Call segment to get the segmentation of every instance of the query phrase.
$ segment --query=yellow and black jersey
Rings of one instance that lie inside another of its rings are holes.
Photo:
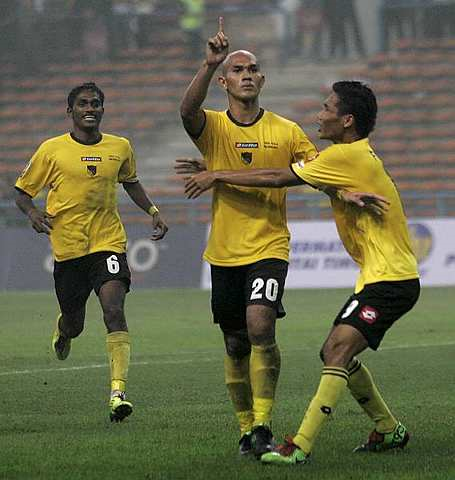
[[[241,187],[225,184],[216,184],[213,193],[211,230],[204,258],[213,265],[226,266],[237,266],[249,264],[262,259],[273,258],[288,260],[289,254],[289,232],[287,228],[286,207],[286,189]],[[206,120],[201,134],[193,140],[205,159],[208,170],[245,170],[261,168],[288,168],[291,163],[299,161],[306,162],[316,155],[317,150],[297,124],[270,112],[261,109],[257,118],[250,124],[241,124],[232,117],[229,111],[219,112],[204,110]]]
[[[123,254],[126,247],[126,235],[117,210],[117,182],[137,182],[135,157],[128,139],[103,133],[101,141],[93,145],[82,144],[73,139],[69,133],[50,139],[41,144],[18,179],[15,186],[34,198],[43,188],[48,188],[46,211],[54,217],[50,238],[55,259],[61,261],[75,258],[99,251],[107,250]]]
[[[356,284],[356,293],[366,284],[382,281],[394,281],[418,278],[417,262],[412,249],[405,215],[400,197],[396,187],[380,160],[371,147],[367,138],[348,144],[335,144],[324,150],[310,163],[306,164],[299,162],[290,166],[295,174],[309,184],[317,188],[329,186],[354,192],[368,192],[384,196],[392,203],[387,213],[380,217],[372,214],[365,210],[337,199],[332,199],[332,205],[339,235],[348,252],[360,267],[360,274]]]

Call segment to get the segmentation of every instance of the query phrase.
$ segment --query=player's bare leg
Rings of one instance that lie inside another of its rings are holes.
[[[118,280],[113,280],[103,284],[99,292],[99,298],[103,312],[103,316],[107,331],[107,348],[111,371],[110,417],[111,421],[118,422],[122,421],[132,413],[133,407],[131,403],[126,400],[126,384],[130,358],[130,343],[126,320],[124,313],[124,302],[127,289],[124,283]]]

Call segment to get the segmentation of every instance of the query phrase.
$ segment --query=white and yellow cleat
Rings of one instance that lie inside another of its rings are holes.
[[[132,403],[125,400],[125,392],[120,392],[115,394],[111,397],[110,404],[110,418],[111,422],[120,422],[133,413],[133,407]]]

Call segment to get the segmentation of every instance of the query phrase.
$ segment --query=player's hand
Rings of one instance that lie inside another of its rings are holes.
[[[159,212],[157,212],[153,214],[152,218],[152,222],[153,232],[151,238],[152,241],[156,241],[162,239],[166,234],[168,230],[168,226],[160,216]]]
[[[185,193],[189,199],[194,199],[198,197],[205,191],[213,187],[215,180],[215,176],[213,172],[205,171],[193,176],[185,178]]]
[[[224,32],[224,22],[223,17],[219,17],[219,27],[218,31],[216,35],[208,39],[206,50],[206,59],[207,65],[217,66],[224,61],[228,54],[229,48],[229,42],[227,37]]]
[[[39,233],[44,233],[48,235],[51,233],[52,228],[52,221],[54,217],[43,211],[35,208],[33,208],[28,212],[28,216],[30,220],[32,226],[35,231]]]
[[[340,190],[339,195],[341,199],[348,203],[352,203],[360,207],[365,208],[377,215],[380,216],[384,215],[389,209],[390,203],[385,197],[378,195],[370,193],[360,192],[349,192],[345,190]]]
[[[204,160],[200,158],[177,158],[175,162],[176,162],[174,167],[176,174],[193,174],[201,172],[206,170],[206,165]]]

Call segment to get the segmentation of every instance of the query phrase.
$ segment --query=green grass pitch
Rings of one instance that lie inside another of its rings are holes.
[[[361,357],[369,367],[392,410],[409,427],[411,439],[405,451],[380,454],[352,454],[352,448],[365,439],[372,427],[369,420],[346,392],[332,419],[324,428],[316,444],[311,464],[291,469],[262,465],[253,459],[238,458],[237,450],[238,432],[223,380],[221,336],[211,322],[208,293],[194,290],[133,291],[127,299],[127,314],[132,340],[132,357],[128,394],[135,407],[133,415],[122,424],[110,424],[108,417],[108,370],[106,361],[104,329],[97,300],[92,296],[88,304],[86,331],[74,342],[71,356],[63,363],[53,358],[49,345],[57,310],[53,293],[1,293],[0,352],[0,479],[158,480],[197,479],[217,480],[292,479],[302,478],[339,480],[343,479],[444,480],[455,479],[455,405],[454,398],[455,352],[453,288],[425,288],[414,310],[395,325],[386,337],[379,352],[366,352]],[[295,433],[305,409],[318,384],[321,367],[318,356],[319,348],[335,315],[349,294],[347,290],[288,290],[284,300],[288,315],[278,326],[278,339],[282,352],[282,370],[274,413],[274,433],[280,440],[285,433]]]

